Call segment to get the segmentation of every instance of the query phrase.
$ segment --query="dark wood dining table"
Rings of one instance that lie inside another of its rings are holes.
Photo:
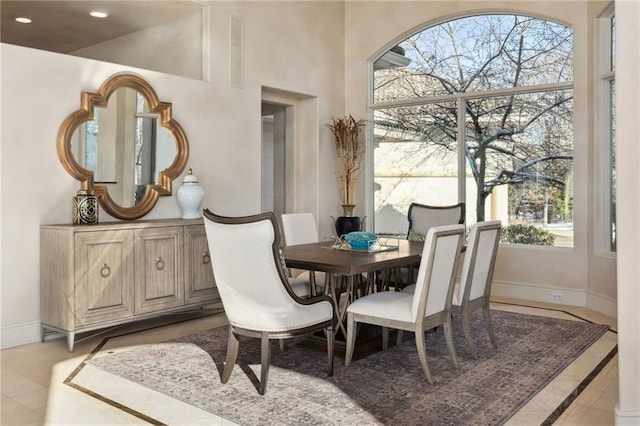
[[[376,291],[377,286],[386,278],[380,276],[404,266],[413,265],[420,261],[424,243],[420,242],[401,239],[391,239],[386,242],[388,248],[381,251],[361,251],[336,248],[333,241],[325,241],[316,243],[287,246],[282,249],[286,265],[290,268],[325,272],[329,278],[325,290],[334,300],[338,318],[338,326],[336,331],[341,330],[346,337],[345,320],[346,310],[349,304],[358,297],[369,292]],[[311,286],[315,289],[314,274],[309,274],[312,278]],[[357,282],[364,274],[366,278],[366,283]],[[343,280],[345,289],[341,289]],[[343,293],[347,296],[340,298]]]

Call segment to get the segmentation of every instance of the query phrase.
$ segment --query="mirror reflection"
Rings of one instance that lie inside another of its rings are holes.
[[[107,107],[94,107],[94,119],[81,124],[72,136],[72,153],[78,163],[86,169],[93,172],[94,184],[104,185],[115,203],[123,207],[133,207],[143,199],[148,185],[160,184],[160,172],[170,166],[176,157],[176,144],[172,134],[160,125],[159,114],[149,112],[149,106],[141,93],[131,88],[121,87],[111,95]]]

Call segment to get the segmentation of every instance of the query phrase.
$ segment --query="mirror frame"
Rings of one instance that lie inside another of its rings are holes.
[[[180,124],[172,118],[172,104],[159,101],[157,94],[148,82],[136,75],[130,74],[119,74],[109,78],[101,85],[96,93],[82,92],[81,97],[81,108],[67,117],[61,126],[57,138],[57,150],[61,163],[70,175],[81,182],[81,190],[94,190],[103,209],[112,216],[121,219],[138,219],[151,211],[157,202],[159,196],[168,196],[172,194],[172,181],[180,175],[186,166],[189,153],[188,140]],[[159,183],[147,186],[146,191],[140,202],[131,207],[123,207],[116,203],[109,194],[108,189],[105,185],[94,184],[94,173],[81,166],[75,158],[72,151],[72,136],[82,123],[93,120],[94,116],[94,107],[107,107],[110,95],[116,90],[123,87],[133,89],[142,94],[149,107],[149,112],[159,114],[161,126],[167,129],[174,137],[176,144],[176,157],[171,165],[160,172]]]

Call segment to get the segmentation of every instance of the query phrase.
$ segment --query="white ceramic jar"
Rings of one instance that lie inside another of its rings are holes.
[[[204,191],[198,182],[197,178],[193,173],[192,169],[189,169],[188,174],[184,177],[182,186],[178,189],[177,196],[178,200],[183,212],[182,219],[195,219],[201,217],[201,213],[200,209],[204,194]]]

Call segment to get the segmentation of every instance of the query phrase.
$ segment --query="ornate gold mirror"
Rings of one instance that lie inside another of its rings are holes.
[[[178,177],[184,169],[188,158],[188,141],[182,128],[172,117],[171,103],[160,102],[153,88],[142,78],[129,74],[121,74],[112,77],[101,85],[97,93],[83,92],[80,109],[71,114],[63,123],[58,133],[57,144],[58,155],[65,169],[80,182],[82,190],[94,190],[105,212],[119,219],[137,219],[147,214],[155,205],[159,196],[171,195],[172,180]]]

